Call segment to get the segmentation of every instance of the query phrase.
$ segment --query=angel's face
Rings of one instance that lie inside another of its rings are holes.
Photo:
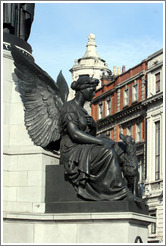
[[[95,96],[95,92],[96,88],[94,85],[93,87],[89,87],[82,90],[83,95],[85,100],[87,101],[91,101],[94,96]]]

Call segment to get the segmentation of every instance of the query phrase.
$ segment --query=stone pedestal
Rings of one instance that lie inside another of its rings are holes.
[[[3,184],[4,188],[3,193],[3,209],[4,213],[3,238],[3,243],[130,243],[134,243],[136,239],[140,237],[143,242],[147,242],[147,226],[156,219],[147,216],[147,209],[128,202],[87,202],[82,200],[78,197],[70,184],[64,180],[64,173],[63,166],[58,166],[59,162],[59,155],[53,155],[49,152],[45,151],[41,148],[34,145],[29,137],[24,124],[24,110],[18,89],[18,83],[14,71],[14,66],[12,57],[10,51],[10,42],[14,44],[24,53],[32,59],[31,48],[28,44],[12,35],[6,34],[4,37],[3,62],[3,158]]]
[[[38,214],[4,213],[4,225],[3,230],[4,232],[3,243],[43,243],[47,244],[50,243],[63,243],[67,244],[72,243],[88,243],[86,244],[95,243],[110,243],[129,243],[140,242],[140,239],[143,243],[147,243],[147,227],[150,223],[156,220],[152,217],[132,212],[111,212],[107,213],[64,213],[42,214]]]
[[[46,165],[59,164],[59,155],[54,155],[33,144],[28,134],[24,124],[24,110],[18,89],[18,84],[17,79],[14,73],[14,65],[10,50],[10,44],[12,43],[17,46],[20,50],[30,58],[33,59],[31,52],[31,48],[29,44],[13,35],[5,33],[4,35],[3,50],[3,182],[4,188],[3,195],[4,205],[3,207],[4,211],[13,212],[45,212],[45,173]]]

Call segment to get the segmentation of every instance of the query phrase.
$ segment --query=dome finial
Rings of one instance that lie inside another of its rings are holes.
[[[83,58],[88,57],[97,57],[97,58],[99,57],[96,50],[97,44],[96,46],[95,39],[95,35],[92,33],[88,35],[88,41],[86,46],[87,48],[85,55],[84,54]]]
[[[88,40],[90,41],[91,40],[95,40],[95,35],[92,33],[88,35]]]

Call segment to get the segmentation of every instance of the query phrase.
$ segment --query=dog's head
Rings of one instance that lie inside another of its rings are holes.
[[[135,144],[135,141],[131,136],[127,135],[126,136],[121,133],[120,132],[120,136],[119,134],[121,141],[122,139],[124,143],[125,142],[128,146],[128,144]]]

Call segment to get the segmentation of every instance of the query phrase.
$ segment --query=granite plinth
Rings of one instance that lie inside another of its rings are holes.
[[[75,213],[80,212],[78,213],[85,212],[132,212],[144,214],[148,214],[148,206],[143,204],[137,203],[133,201],[90,201],[82,200],[82,198],[78,196],[73,186],[69,182],[65,180],[64,173],[64,165],[59,165],[53,166],[46,166],[46,192],[45,197],[46,209],[46,213]]]

